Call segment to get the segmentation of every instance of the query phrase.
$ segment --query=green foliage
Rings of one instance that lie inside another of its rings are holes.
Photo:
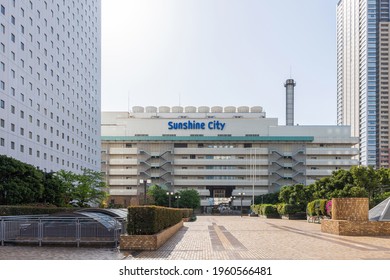
[[[42,215],[58,213],[63,212],[74,212],[75,210],[74,208],[70,208],[47,206],[35,206],[37,205],[30,206],[26,206],[22,205],[24,206],[0,206],[0,216],[8,216],[29,215]]]
[[[265,194],[264,195],[256,196],[254,202],[254,204],[275,204],[279,203],[279,190],[278,192]]]
[[[256,204],[258,205],[253,205],[251,206],[251,210],[255,213],[259,215],[273,215],[278,214],[277,207],[276,205],[270,204]]]
[[[177,209],[155,206],[139,206],[135,207],[128,207],[128,216],[127,233],[130,235],[148,235],[155,234],[163,230],[180,222],[183,216],[183,212]]]
[[[200,207],[200,196],[198,192],[196,190],[192,189],[187,189],[189,190],[182,190],[178,193],[180,197],[179,202],[179,207],[182,208],[188,208],[195,209]]]
[[[316,200],[309,202],[307,206],[307,214],[310,216],[326,216],[327,214],[326,207],[327,199],[316,199]]]
[[[13,205],[22,204],[33,203],[41,201],[44,190],[43,179],[43,172],[31,165],[23,163],[10,157],[4,155],[0,155],[0,204],[6,205],[15,204]]]
[[[163,206],[168,207],[169,205],[169,198],[167,194],[165,193],[168,191],[164,190],[161,186],[155,185],[153,185],[148,188],[147,194],[151,199],[150,204],[152,204],[158,206]]]
[[[94,204],[99,205],[107,198],[106,186],[101,173],[99,172],[88,169],[84,169],[82,174],[76,174],[69,171],[61,170],[55,174],[61,182],[65,190],[65,197],[66,203],[75,203],[79,207],[89,207]]]
[[[299,184],[295,184],[297,185],[289,186],[283,186],[280,191],[279,196],[279,201],[286,204],[291,204],[296,205],[302,209],[304,209],[307,204],[312,198],[311,192],[307,191],[307,190],[305,185]]]
[[[66,197],[66,189],[59,178],[54,174],[56,173],[44,173],[44,182],[43,180],[44,190],[42,196],[42,202],[45,203],[60,206],[64,206],[67,204]]]
[[[280,215],[285,215],[298,213],[298,212],[302,211],[301,207],[297,205],[292,204],[288,204],[282,203],[277,205],[277,210]]]

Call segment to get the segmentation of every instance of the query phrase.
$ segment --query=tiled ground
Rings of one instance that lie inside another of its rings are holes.
[[[199,216],[196,222],[188,223],[173,237],[157,251],[127,252],[121,252],[115,249],[75,248],[34,247],[8,246],[0,247],[0,259],[84,259],[109,259],[113,260],[124,259],[143,259],[186,260],[255,260],[261,259],[280,260],[330,260],[381,259],[390,260],[390,237],[353,237],[339,236],[321,233],[320,225],[308,223],[304,221],[289,221],[277,219],[265,219],[254,217],[226,216]]]

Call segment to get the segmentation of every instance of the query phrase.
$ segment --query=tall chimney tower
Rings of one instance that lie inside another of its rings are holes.
[[[294,88],[296,84],[293,79],[287,79],[285,84],[284,85],[286,88],[286,125],[289,126],[293,126],[294,124]]]

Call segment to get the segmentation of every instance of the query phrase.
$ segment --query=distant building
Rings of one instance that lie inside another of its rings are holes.
[[[276,118],[267,118],[261,107],[199,107],[150,107],[134,107],[132,112],[102,112],[102,168],[110,188],[111,202],[124,205],[143,203],[144,185],[140,180],[151,180],[151,184],[158,184],[173,192],[185,189],[196,189],[202,197],[201,203],[203,207],[229,202],[236,206],[241,205],[241,193],[245,193],[242,198],[244,207],[251,205],[254,196],[278,191],[283,185],[303,184],[308,185],[338,169],[347,169],[358,164],[358,160],[353,159],[359,152],[354,146],[359,140],[351,136],[350,126],[279,126]],[[232,203],[230,197],[237,197]]]
[[[390,32],[389,0],[339,0],[337,7],[337,109],[338,125],[350,125],[353,137],[359,137],[359,159],[361,165],[389,168],[389,137],[389,119],[390,115],[389,106],[389,36]]]
[[[100,171],[100,102],[101,88],[100,84],[101,48],[101,0],[65,1],[60,0],[46,1],[10,1],[0,1],[0,153],[36,166],[45,171],[64,169],[80,173],[82,167]]]

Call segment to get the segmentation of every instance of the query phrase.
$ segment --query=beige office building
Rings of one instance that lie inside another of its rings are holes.
[[[348,169],[354,165],[358,165],[358,161],[352,158],[358,154],[358,149],[353,147],[359,142],[357,138],[351,137],[350,126],[279,126],[277,118],[267,118],[261,107],[206,107],[148,107],[134,107],[132,112],[102,112],[102,170],[106,175],[107,182],[110,188],[111,203],[126,205],[143,203],[145,181],[150,180],[152,184],[158,184],[175,193],[184,189],[196,189],[201,197],[201,205],[205,207],[229,202],[238,207],[242,202],[245,207],[251,205],[255,196],[275,192],[285,185],[302,184],[312,184],[318,179],[329,175],[337,169]],[[232,202],[230,197],[237,197]]]

